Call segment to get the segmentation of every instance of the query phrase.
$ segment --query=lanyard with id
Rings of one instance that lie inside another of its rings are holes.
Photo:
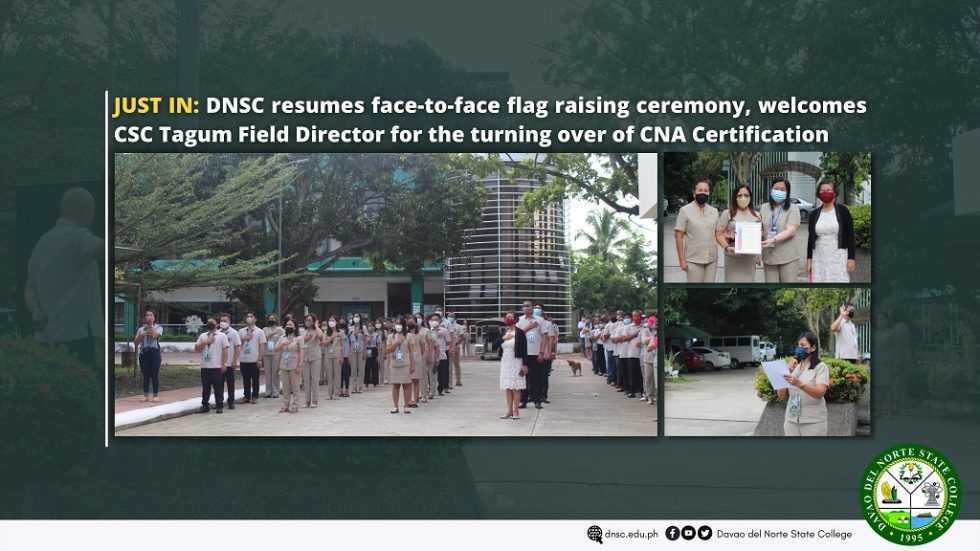
[[[799,392],[791,394],[787,405],[787,415],[794,418],[798,418],[801,413],[801,398],[799,394],[802,390],[800,388]],[[803,371],[795,372],[794,370],[793,376],[798,377]]]
[[[771,219],[770,229],[768,233],[768,239],[773,240],[769,246],[770,247],[775,247],[775,238],[778,233],[778,219],[785,204],[784,202],[776,211],[772,214]]]
[[[398,364],[404,363],[404,359],[402,350],[401,349],[401,345],[399,344],[396,348],[395,355],[395,359],[396,363],[400,363]]]
[[[203,357],[203,363],[207,363],[211,361],[212,357],[212,355],[211,344],[208,344],[204,350]]]

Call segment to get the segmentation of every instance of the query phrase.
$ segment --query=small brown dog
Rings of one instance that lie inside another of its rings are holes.
[[[582,375],[581,370],[582,369],[581,362],[574,360],[567,360],[572,372],[573,377]]]

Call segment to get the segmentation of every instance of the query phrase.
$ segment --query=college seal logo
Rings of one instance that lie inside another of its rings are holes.
[[[957,473],[949,461],[934,449],[918,444],[903,444],[888,449],[876,456],[866,469],[861,486],[861,506],[863,514],[870,525],[878,534],[894,543],[909,545],[919,545],[935,540],[946,532],[956,517],[960,508],[960,483]]]

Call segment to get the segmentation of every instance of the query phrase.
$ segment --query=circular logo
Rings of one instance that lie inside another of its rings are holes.
[[[881,536],[894,543],[908,545],[917,545],[931,542],[945,533],[955,519],[960,508],[960,482],[956,471],[947,459],[934,449],[918,444],[903,444],[892,447],[877,455],[868,466],[863,477],[860,496],[862,512],[870,525]]]

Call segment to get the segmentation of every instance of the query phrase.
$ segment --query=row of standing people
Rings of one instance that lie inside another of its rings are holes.
[[[656,371],[659,340],[657,332],[657,318],[652,314],[644,315],[642,311],[634,310],[629,316],[622,310],[605,314],[595,315],[580,325],[580,336],[590,353],[594,374],[605,377],[607,382],[613,389],[629,398],[640,397],[642,402],[653,405],[657,402]]]
[[[434,392],[449,393],[452,386],[462,386],[459,356],[467,351],[469,338],[466,327],[440,308],[425,321],[421,314],[363,322],[358,315],[349,322],[344,318],[332,315],[321,323],[314,314],[306,314],[301,325],[288,314],[281,326],[273,313],[261,329],[254,315],[247,313],[245,328],[233,329],[229,313],[207,319],[207,327],[195,344],[195,351],[201,353],[202,413],[210,410],[209,401],[213,390],[217,412],[235,408],[235,373],[240,371],[245,394],[238,404],[255,404],[259,397],[261,373],[265,372],[266,398],[284,398],[282,411],[298,412],[300,402],[311,408],[317,408],[322,385],[327,399],[344,398],[391,382],[394,401],[404,383],[406,410],[433,398]],[[137,332],[135,340],[143,373],[144,400],[158,401],[161,354],[160,341],[163,331],[152,311],[146,311],[145,323]],[[412,343],[396,343],[399,334],[413,334]],[[416,366],[408,376],[408,383],[395,382],[405,378],[400,368]],[[411,356],[398,353],[403,345]],[[153,396],[148,395],[152,384]]]
[[[720,212],[708,203],[712,184],[706,179],[697,180],[692,188],[693,200],[679,210],[674,229],[675,241],[680,267],[686,274],[688,283],[715,283],[719,248],[725,253],[724,282],[754,282],[756,266],[762,265],[766,283],[797,283],[801,253],[793,241],[801,223],[801,210],[791,199],[791,185],[788,179],[777,178],[771,182],[768,200],[756,211],[751,188],[743,184],[736,187],[731,196],[728,208]],[[815,283],[850,283],[850,274],[856,269],[856,243],[853,218],[846,207],[837,203],[836,183],[825,178],[817,184],[817,198],[822,205],[809,212],[805,266],[809,281]],[[760,255],[735,253],[735,225],[739,222],[756,222],[762,225],[762,251]]]

